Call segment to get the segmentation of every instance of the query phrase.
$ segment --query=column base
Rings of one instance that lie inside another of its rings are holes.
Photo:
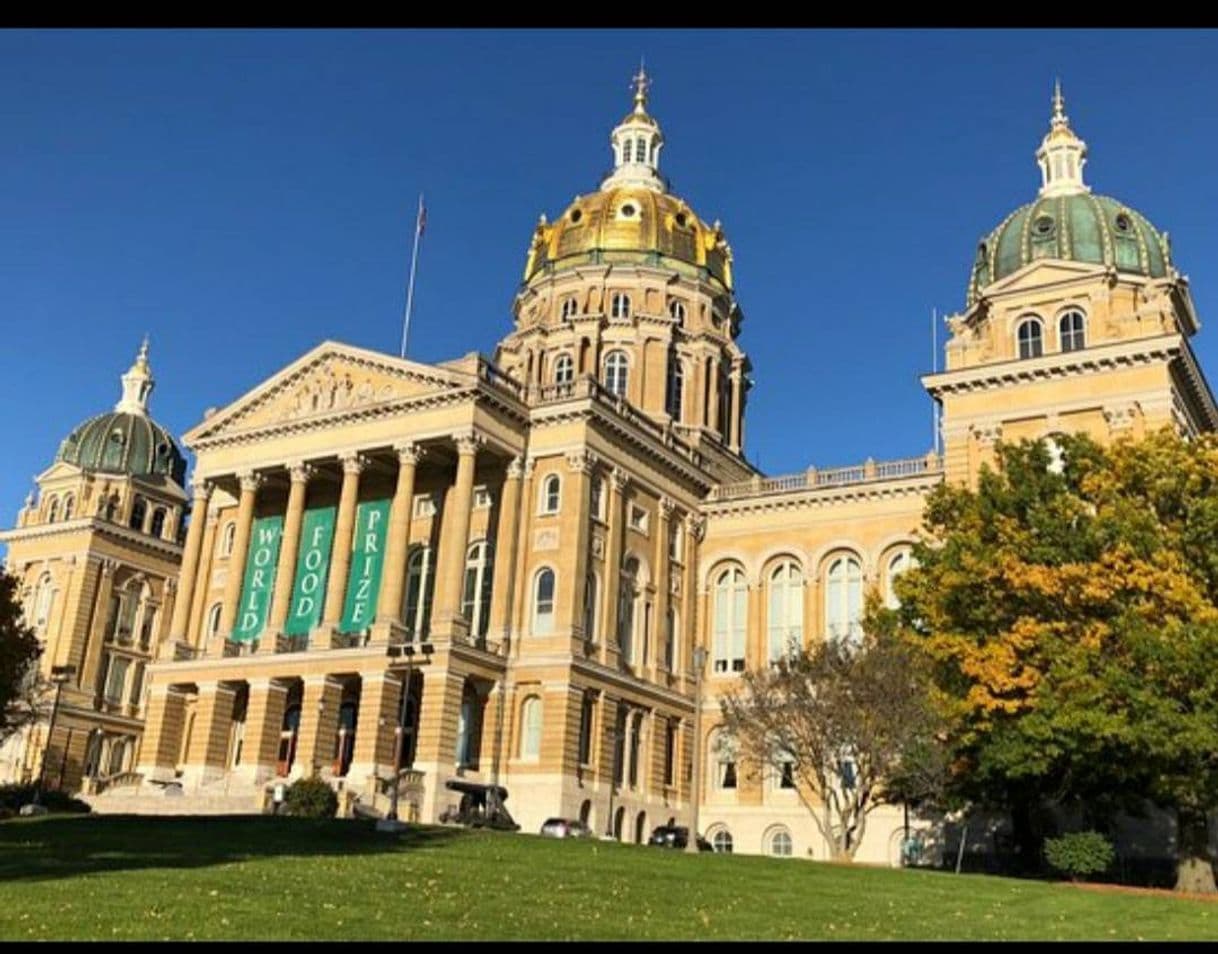
[[[452,614],[433,618],[431,628],[431,639],[436,640],[448,639],[455,642],[463,642],[467,640],[470,631],[469,622],[461,615]]]
[[[395,620],[379,620],[371,627],[368,646],[385,646],[406,641],[408,633],[405,627],[399,622]]]
[[[310,631],[308,639],[308,651],[325,650],[332,648],[334,638],[337,628],[335,624],[329,623],[324,623]]]

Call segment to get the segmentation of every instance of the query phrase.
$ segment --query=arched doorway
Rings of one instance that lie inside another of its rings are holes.
[[[345,776],[350,766],[353,755],[357,723],[357,704],[353,701],[346,701],[340,707],[338,717],[338,725],[332,771],[335,776]]]
[[[625,815],[626,811],[624,806],[619,806],[614,814],[613,831],[614,839],[621,841]]]
[[[646,827],[646,816],[645,812],[640,811],[636,817],[635,830],[635,844],[641,844],[645,843]]]
[[[579,813],[579,820],[590,828],[593,826],[593,819],[592,812],[593,808],[591,799],[585,799],[581,805]]]
[[[281,728],[280,739],[277,760],[277,774],[281,777],[287,776],[291,770],[295,758],[297,746],[301,713],[301,706],[299,701],[291,704],[286,708]]]

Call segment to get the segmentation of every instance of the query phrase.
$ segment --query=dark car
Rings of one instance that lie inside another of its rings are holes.
[[[664,825],[654,828],[648,841],[648,845],[684,850],[688,843],[688,828],[684,826],[677,826]],[[699,835],[697,839],[697,847],[700,852],[713,852],[713,846],[705,839]]]

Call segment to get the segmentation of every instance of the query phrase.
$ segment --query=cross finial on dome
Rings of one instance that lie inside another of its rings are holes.
[[[660,192],[665,191],[666,187],[658,172],[659,152],[663,145],[663,136],[658,123],[646,110],[651,79],[645,72],[645,62],[641,59],[639,71],[632,79],[634,94],[634,109],[621,120],[611,135],[614,157],[614,169],[601,184],[602,189],[628,185],[639,186]]]
[[[1068,122],[1065,112],[1064,103],[1064,97],[1061,90],[1060,77],[1055,80],[1055,87],[1053,99],[1053,114],[1052,121],[1054,126],[1061,125],[1066,125]]]

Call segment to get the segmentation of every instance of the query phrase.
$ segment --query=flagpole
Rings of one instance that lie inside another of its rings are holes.
[[[934,451],[937,456],[940,452],[940,438],[938,418],[939,410],[939,403],[932,395],[932,425]],[[932,373],[937,373],[937,359],[938,355],[937,344],[937,308],[932,307]]]
[[[416,220],[416,227],[414,237],[403,328],[400,356],[405,359],[406,354],[413,299],[417,260],[423,213],[423,194],[420,192],[419,203],[419,211]]]

